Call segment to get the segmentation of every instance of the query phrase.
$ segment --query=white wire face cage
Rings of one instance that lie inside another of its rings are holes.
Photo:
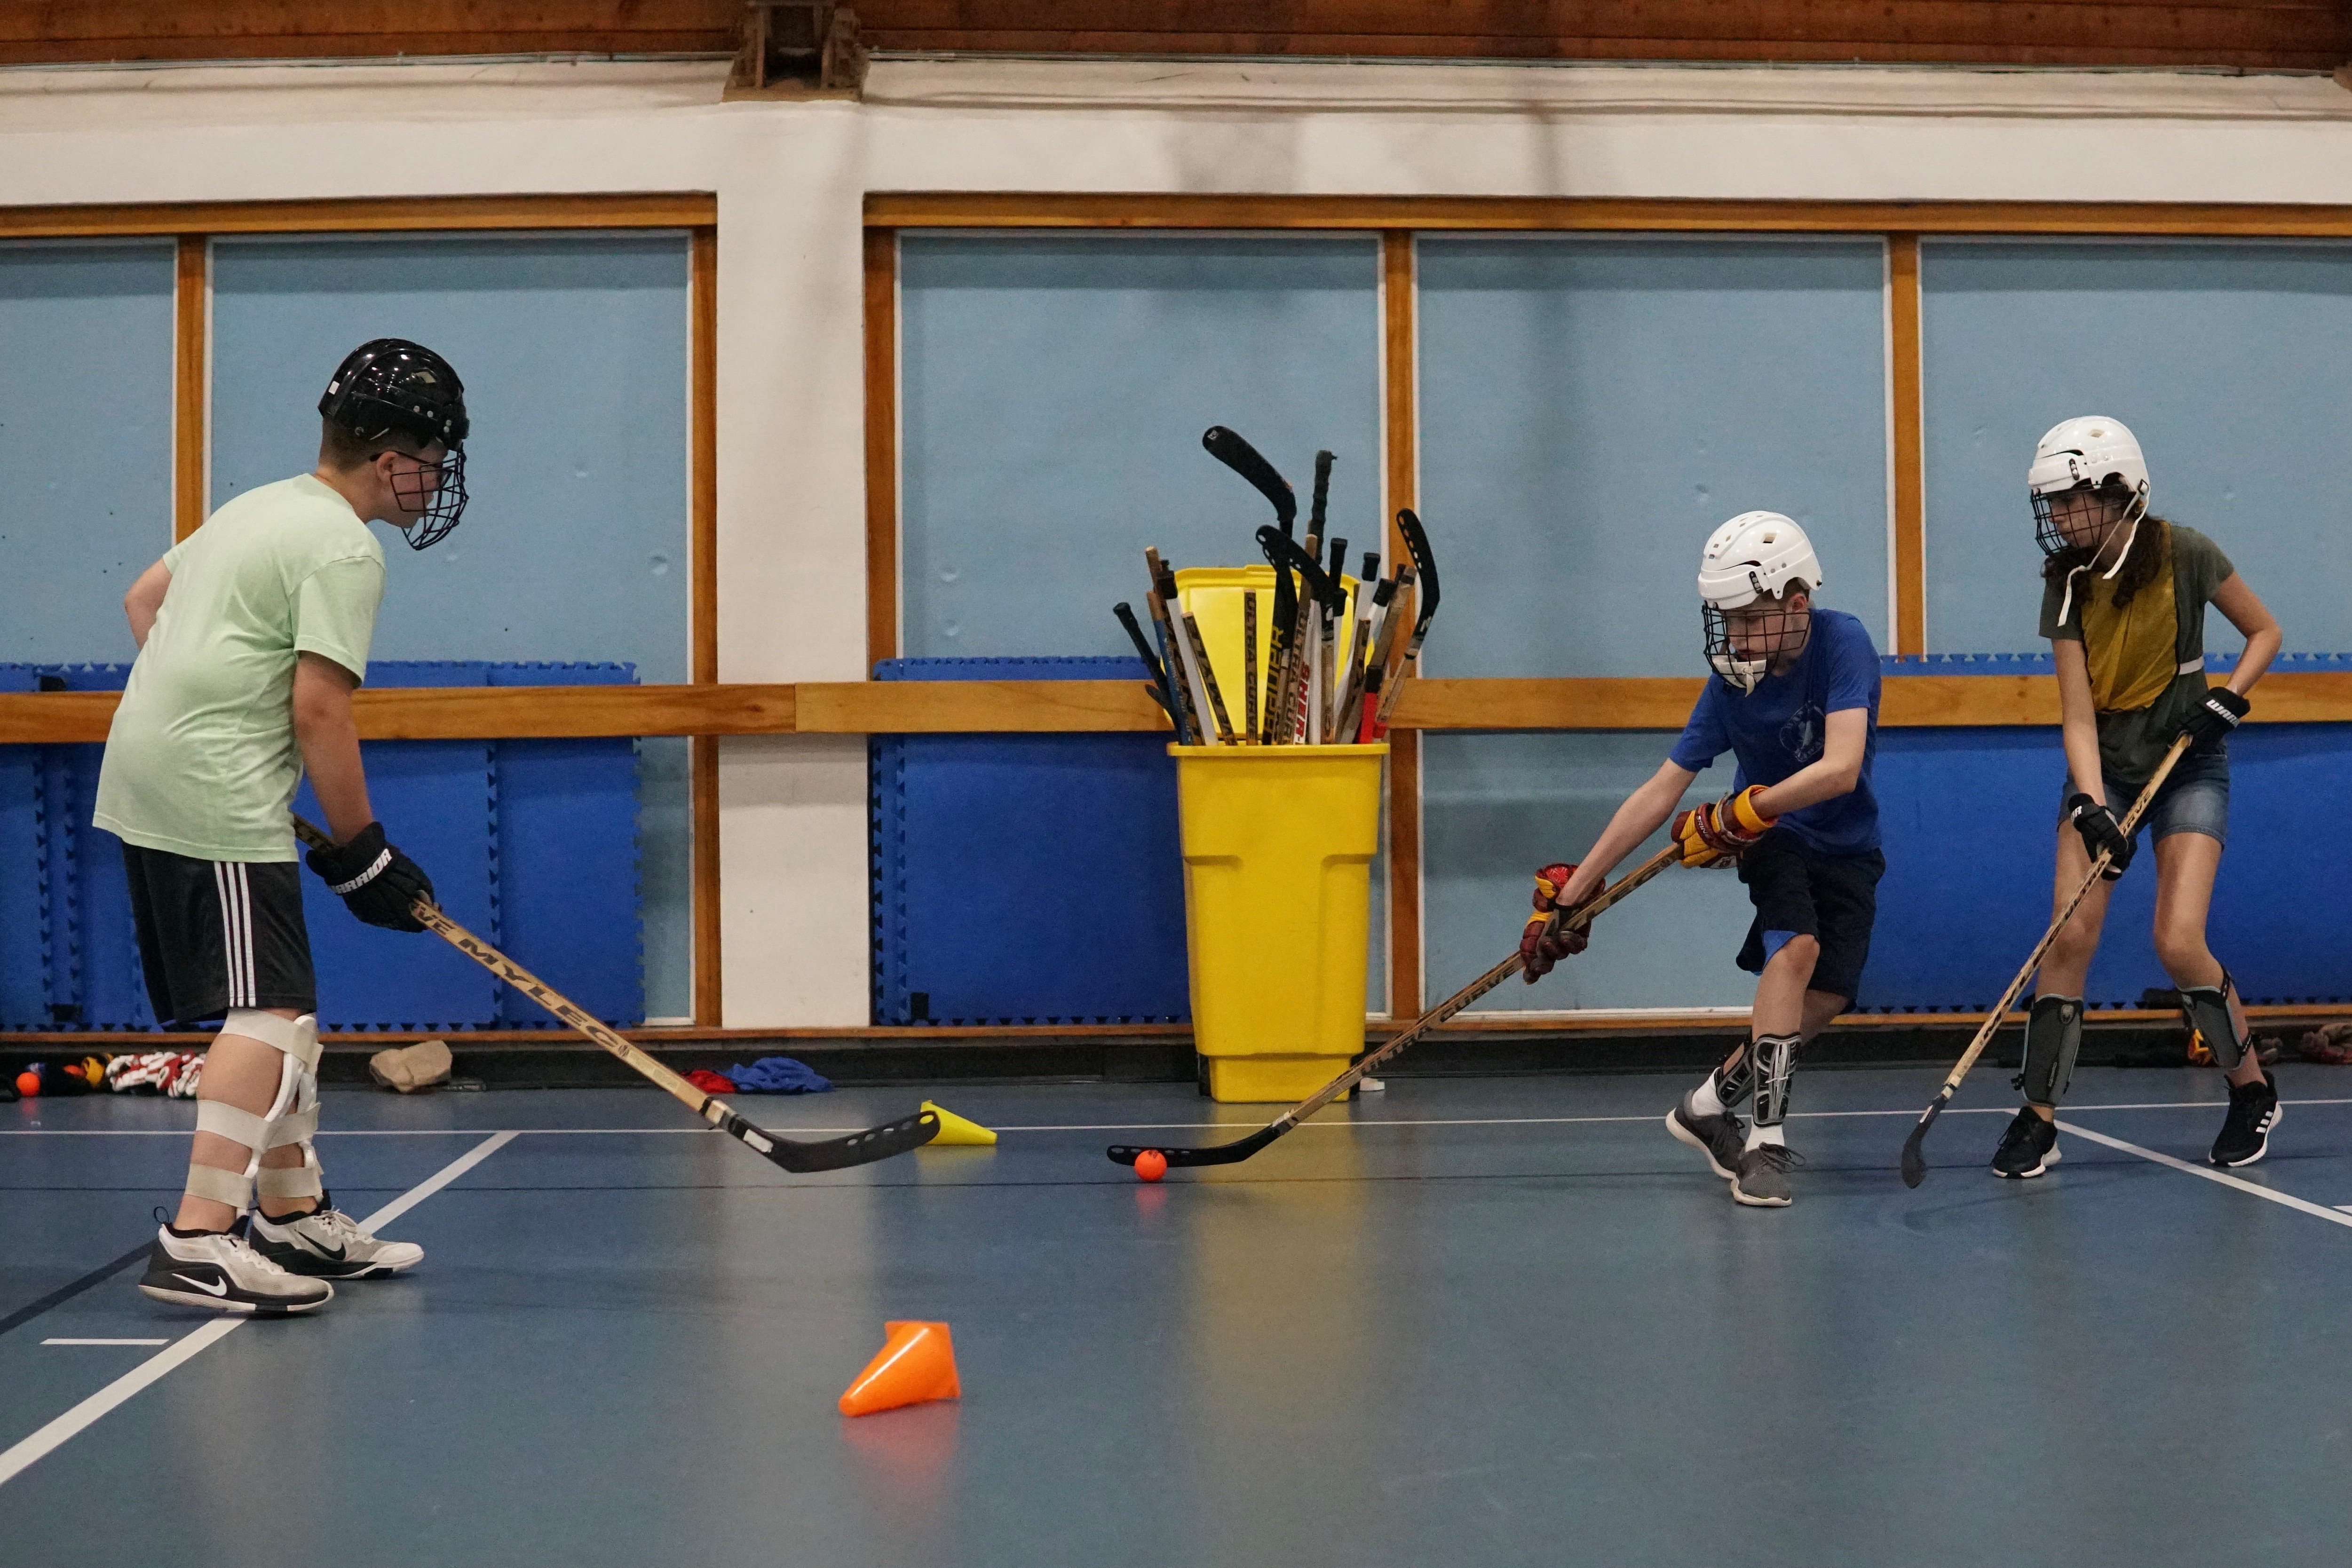
[[[393,489],[404,509],[418,515],[418,521],[404,532],[411,549],[422,551],[439,542],[458,525],[468,498],[464,476],[465,456],[462,448],[452,448],[436,466],[418,459],[417,468],[396,471],[392,481]]]
[[[2109,500],[2126,502],[2126,510],[2119,521],[2135,527],[2147,511],[2148,496],[2145,484],[2128,491],[2119,479],[2111,478],[2102,485],[2086,480],[2066,489],[2032,493],[2030,498],[2036,524],[2036,540],[2047,557],[2054,557],[2072,550],[2082,550],[2086,556],[2095,552],[2103,539],[2086,546],[2069,542],[2056,516],[2056,501],[2088,495]],[[2110,525],[2101,524],[2102,535]]]
[[[1701,606],[1706,653],[1712,669],[1744,693],[1752,693],[1769,670],[1773,658],[1801,653],[1810,640],[1810,589],[1800,581],[1792,580],[1779,597],[1761,594],[1745,605],[1727,610],[1703,601]],[[1801,609],[1790,607],[1790,601],[1800,589],[1806,592],[1806,604]]]

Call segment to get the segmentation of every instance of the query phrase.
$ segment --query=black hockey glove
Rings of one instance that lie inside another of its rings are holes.
[[[380,823],[371,823],[343,846],[310,850],[305,863],[321,877],[360,921],[374,927],[417,933],[426,929],[410,912],[418,897],[435,903],[433,884],[417,865],[387,841]]]
[[[2117,880],[2127,868],[2135,853],[2135,842],[2125,837],[2108,805],[2095,802],[2087,794],[2079,793],[2070,797],[2066,804],[2068,815],[2094,860],[2103,850],[2112,857],[2103,875],[2106,881]]]
[[[2250,710],[2250,700],[2224,687],[2210,689],[2203,702],[2183,725],[2183,733],[2191,737],[2191,752],[2210,752],[2242,722]]]

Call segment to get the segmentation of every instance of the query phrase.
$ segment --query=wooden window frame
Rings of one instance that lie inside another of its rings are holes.
[[[246,202],[81,205],[0,208],[0,239],[169,237],[174,240],[172,535],[184,541],[209,514],[212,247],[221,236],[649,229],[681,230],[688,236],[689,266],[688,435],[689,687],[698,695],[718,685],[716,197],[691,192]],[[398,701],[380,710],[362,731],[373,739],[457,724],[482,737],[665,733],[663,730],[609,729],[613,713],[636,711],[625,699],[617,705],[572,701],[536,688],[405,691],[422,721],[403,724]],[[704,728],[694,733],[690,766],[692,1014],[696,1026],[718,1026],[720,996],[718,732]],[[104,739],[86,732],[98,707],[83,703],[79,713],[48,707],[0,714],[0,735],[12,740]],[[391,694],[369,690],[360,696],[364,708]]]

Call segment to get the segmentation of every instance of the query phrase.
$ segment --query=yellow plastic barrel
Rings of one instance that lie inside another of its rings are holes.
[[[1364,1047],[1370,868],[1379,843],[1381,773],[1386,744],[1332,746],[1170,746],[1178,766],[1193,1022],[1210,1096],[1223,1101],[1296,1101],[1339,1075]]]

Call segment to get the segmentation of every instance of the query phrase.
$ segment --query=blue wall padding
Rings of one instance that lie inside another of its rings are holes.
[[[638,1023],[644,1015],[642,917],[639,891],[637,743],[623,738],[504,741],[496,747],[496,833],[500,944],[543,980],[598,1017],[615,1023]],[[489,679],[493,686],[624,685],[634,682],[634,666],[622,663],[492,665]],[[499,986],[498,1016],[509,1027],[562,1027],[561,1023],[511,987]]]
[[[47,937],[42,867],[45,828],[40,785],[42,747],[0,745],[0,1029],[23,1029],[47,1027],[44,951]],[[29,665],[0,665],[0,693],[28,693],[37,689],[37,675]]]
[[[2051,919],[2056,824],[2066,775],[2063,750],[2054,729],[1883,730],[1874,773],[1888,863],[1862,1000],[1872,1010],[1986,1009],[1996,1000]],[[2336,1003],[2352,999],[2352,952],[2341,940],[2342,921],[2330,917],[2343,892],[2311,847],[2308,821],[2352,811],[2352,725],[2249,725],[2232,737],[2230,839],[2214,895],[2208,941],[2251,1003]],[[2153,954],[2154,857],[2143,832],[2139,859],[2114,890],[2102,942],[2085,989],[2093,1005],[2136,1005],[2144,990],[2172,985]],[[2047,673],[2047,654],[1892,660],[1887,671],[1945,674]],[[2352,668],[2345,655],[2283,658],[2281,670]]]
[[[130,1028],[152,1026],[118,841],[89,826],[103,752],[100,743],[43,747],[44,814],[49,831],[45,867],[47,880],[49,958],[46,978],[47,1011],[55,1024],[119,1021]],[[120,691],[127,681],[129,668],[119,665],[36,665],[36,675],[68,691]]]
[[[504,949],[596,1014],[620,1025],[642,1022],[644,1006],[635,876],[637,858],[635,742],[625,739],[571,742],[370,742],[364,747],[373,805],[394,840],[424,865],[452,918]],[[118,841],[90,825],[101,745],[0,745],[0,1028],[152,1028]],[[331,1027],[479,1028],[549,1022],[499,988],[486,971],[436,938],[365,928],[306,872],[305,911],[320,981],[321,1020]],[[385,687],[627,683],[635,677],[629,666],[382,662],[371,666],[370,684]],[[121,689],[124,666],[0,665],[0,691]],[[306,784],[295,807],[317,822],[322,815]]]
[[[1160,733],[879,736],[871,742],[875,1023],[1180,1022],[1189,1017],[1189,978],[1173,762]],[[1138,659],[1085,658],[896,660],[877,667],[877,680],[1144,679]],[[919,1018],[911,1004],[919,993],[929,1003]]]
[[[319,1016],[324,1027],[448,1028],[488,1026],[496,1020],[496,983],[487,971],[436,936],[373,928],[358,921],[319,878],[302,878],[305,914],[319,980]],[[491,747],[483,741],[367,742],[362,747],[372,805],[386,834],[432,878],[439,904],[455,921],[497,942],[493,903]],[[375,689],[488,685],[488,664],[458,661],[372,662],[367,682]],[[323,827],[325,819],[307,780],[296,795],[295,810]]]

